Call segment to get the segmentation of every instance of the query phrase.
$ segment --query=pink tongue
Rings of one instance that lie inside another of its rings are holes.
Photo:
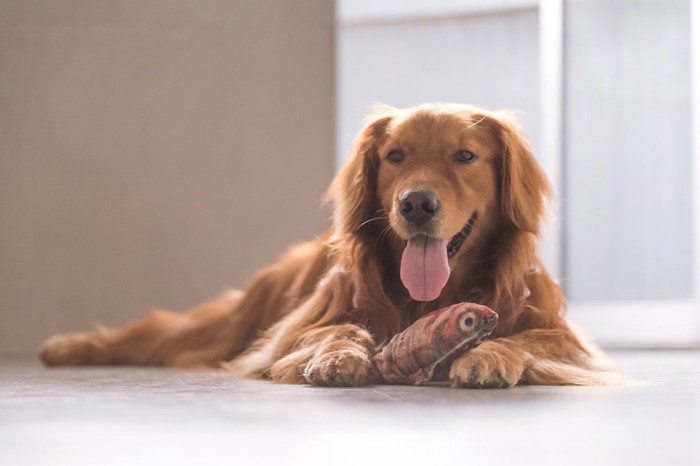
[[[450,272],[446,249],[448,241],[421,236],[409,239],[402,256],[400,276],[403,283],[412,298],[419,301],[431,301],[438,298],[449,277]]]

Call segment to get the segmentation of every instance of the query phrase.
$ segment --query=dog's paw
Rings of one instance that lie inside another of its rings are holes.
[[[368,383],[371,364],[369,357],[364,350],[353,348],[343,348],[317,354],[307,363],[303,371],[303,375],[307,382],[313,385],[326,386],[347,387],[364,385]]]
[[[454,387],[477,388],[505,388],[515,386],[522,378],[524,371],[523,357],[499,343],[492,341],[488,341],[469,351],[454,361],[450,371],[450,379]]]
[[[48,366],[58,366],[90,364],[90,352],[93,345],[89,338],[86,334],[72,333],[56,334],[44,341],[39,350],[39,357],[44,364]]]

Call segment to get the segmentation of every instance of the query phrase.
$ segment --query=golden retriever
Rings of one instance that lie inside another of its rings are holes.
[[[550,192],[549,184],[518,127],[504,114],[464,105],[440,104],[403,109],[383,108],[370,117],[358,136],[347,162],[330,186],[327,197],[334,207],[333,229],[315,240],[292,248],[276,263],[258,273],[245,291],[231,291],[184,314],[157,310],[124,328],[53,336],[42,345],[40,356],[46,365],[119,364],[223,368],[244,377],[268,378],[281,383],[307,383],[326,386],[357,386],[369,383],[370,357],[396,334],[429,311],[460,302],[477,302],[491,307],[500,315],[497,327],[487,341],[456,359],[443,377],[459,387],[511,387],[517,384],[596,384],[604,380],[599,353],[581,340],[561,315],[566,304],[562,293],[536,256],[536,245]]]

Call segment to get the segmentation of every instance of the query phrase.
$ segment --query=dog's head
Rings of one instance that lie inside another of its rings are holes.
[[[358,137],[348,162],[330,188],[336,204],[335,217],[335,233],[377,237],[377,227],[384,222],[405,244],[401,261],[401,280],[413,298],[420,301],[436,300],[447,281],[452,267],[477,244],[474,236],[487,237],[497,228],[506,228],[538,234],[544,208],[544,198],[550,192],[547,180],[517,127],[505,115],[463,105],[422,105],[404,110],[385,108],[373,115]]]

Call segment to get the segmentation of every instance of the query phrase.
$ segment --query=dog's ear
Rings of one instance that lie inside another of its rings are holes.
[[[334,203],[334,226],[336,235],[359,234],[364,226],[372,223],[367,221],[377,215],[378,204],[377,195],[377,173],[379,161],[377,147],[381,139],[385,134],[386,127],[394,115],[394,110],[388,107],[384,107],[379,111],[367,118],[365,126],[357,136],[352,149],[344,166],[339,172],[333,181],[325,197],[326,201]]]
[[[545,174],[533,153],[528,141],[518,126],[507,116],[493,116],[492,120],[502,145],[500,200],[502,213],[507,221],[519,230],[538,234],[549,201],[552,195],[551,187]]]

